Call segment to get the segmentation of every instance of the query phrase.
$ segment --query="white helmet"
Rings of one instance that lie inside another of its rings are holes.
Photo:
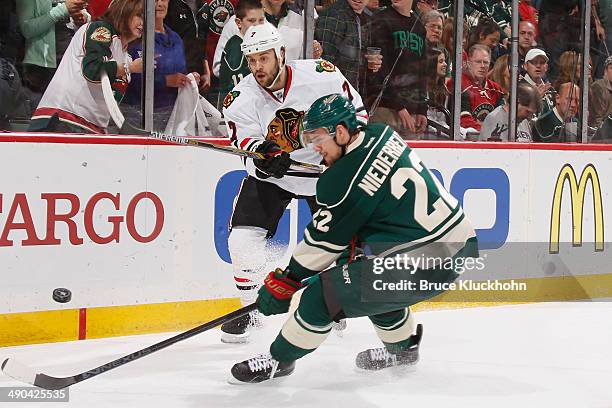
[[[274,49],[277,57],[280,63],[282,57],[280,52],[284,45],[282,38],[277,29],[270,23],[266,21],[265,23],[258,25],[251,26],[244,35],[243,41],[241,45],[241,50],[244,55],[252,54]]]

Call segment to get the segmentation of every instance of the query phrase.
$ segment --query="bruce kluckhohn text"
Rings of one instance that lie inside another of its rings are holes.
[[[404,254],[398,254],[392,257],[378,257],[373,259],[372,272],[377,275],[382,275],[387,271],[393,271],[404,270],[413,275],[419,270],[438,269],[454,270],[457,274],[462,274],[467,271],[481,271],[485,269],[485,262],[486,254],[482,257],[475,258],[451,257],[429,257],[422,255],[417,257]],[[527,291],[527,283],[514,280],[502,280],[492,279],[480,281],[468,280],[459,280],[452,282],[433,282],[426,279],[419,279],[415,280],[403,279],[393,282],[386,281],[382,279],[376,279],[371,282],[375,291],[447,291],[459,290],[464,291]]]
[[[433,282],[423,279],[417,281],[401,280],[397,282],[387,282],[380,280],[373,280],[373,289],[376,291],[453,291],[457,290],[464,291],[527,291],[527,283],[513,280],[504,281],[496,280],[475,281],[471,280],[460,280],[453,282]]]

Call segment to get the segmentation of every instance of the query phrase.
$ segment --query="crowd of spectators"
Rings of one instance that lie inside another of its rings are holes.
[[[582,32],[581,15],[584,2],[577,0],[519,0],[520,23],[518,33],[511,33],[512,6],[509,0],[465,0],[465,9],[461,88],[461,137],[470,140],[501,140],[567,142],[580,140],[577,122],[581,96]],[[335,64],[362,96],[372,120],[390,123],[405,139],[452,138],[448,133],[454,104],[452,87],[454,72],[454,38],[453,0],[317,0],[312,58],[323,58]],[[285,41],[288,60],[301,58],[304,38],[304,0],[156,0],[155,51],[155,127],[162,129],[175,101],[178,89],[195,81],[202,95],[217,107],[231,88],[249,72],[239,49],[246,28],[267,20],[278,28]],[[24,129],[37,109],[47,88],[59,69],[63,56],[81,26],[103,19],[111,0],[10,0],[8,10],[0,18],[0,129]],[[612,139],[604,130],[612,126],[612,0],[592,0],[588,88],[589,136],[596,139]],[[516,136],[507,135],[511,77],[509,40],[518,36],[519,77]],[[132,118],[140,114],[140,75],[133,71],[120,108]],[[142,53],[141,39],[136,38],[129,44],[126,70]]]

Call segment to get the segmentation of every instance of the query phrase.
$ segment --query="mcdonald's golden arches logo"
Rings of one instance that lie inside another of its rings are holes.
[[[549,253],[559,253],[559,241],[560,233],[561,211],[563,192],[567,181],[569,185],[570,191],[572,218],[572,242],[573,246],[582,246],[583,222],[584,207],[587,183],[591,183],[593,196],[595,241],[595,251],[603,251],[604,247],[604,213],[602,201],[601,187],[597,171],[591,163],[587,165],[578,179],[574,170],[570,164],[565,164],[562,168],[558,176],[554,192],[551,216]]]

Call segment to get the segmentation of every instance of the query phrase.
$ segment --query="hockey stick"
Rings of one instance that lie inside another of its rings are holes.
[[[245,315],[257,308],[256,302],[247,306],[196,327],[172,337],[145,348],[124,356],[95,368],[69,377],[55,377],[47,375],[43,373],[39,373],[13,359],[9,358],[2,363],[1,368],[4,373],[15,380],[30,384],[44,389],[53,390],[62,389],[83,381],[158,351],[179,342],[199,334],[224,323]]]
[[[120,110],[118,105],[114,98],[110,81],[105,71],[102,71],[101,76],[102,89],[105,102],[109,110],[111,117],[115,123],[120,129],[120,134],[128,134],[141,135],[181,145],[197,147],[227,153],[238,156],[254,159],[266,159],[267,155],[260,153],[236,148],[229,146],[224,146],[196,139],[184,137],[169,135],[159,132],[150,132],[134,126],[127,121]],[[292,160],[291,166],[314,173],[321,173],[324,169],[323,165],[300,162]]]

